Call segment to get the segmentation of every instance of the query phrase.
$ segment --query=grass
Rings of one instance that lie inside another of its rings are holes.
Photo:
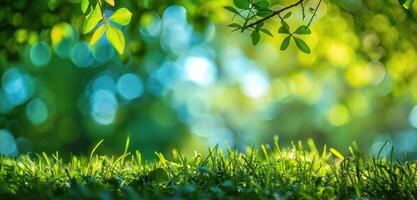
[[[280,148],[276,139],[271,147],[263,145],[259,148],[249,148],[243,153],[229,148],[223,151],[216,147],[210,149],[203,155],[196,152],[192,158],[186,158],[174,150],[168,161],[162,153],[156,153],[157,160],[152,162],[144,162],[139,151],[129,154],[127,141],[124,154],[118,157],[112,156],[102,156],[94,154],[100,143],[93,149],[89,157],[80,157],[74,156],[65,162],[57,153],[53,155],[39,154],[21,156],[17,158],[0,157],[0,199],[173,199],[331,199],[417,199],[417,163],[393,161],[392,157],[384,158],[366,156],[360,152],[355,143],[349,148],[349,154],[343,155],[333,148],[318,151],[313,141],[309,139],[306,144],[299,142],[288,148]]]

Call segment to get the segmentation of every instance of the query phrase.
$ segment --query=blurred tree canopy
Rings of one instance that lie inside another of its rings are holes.
[[[416,152],[417,136],[414,130],[417,126],[417,89],[416,58],[417,6],[413,1],[315,0],[298,1],[290,0],[253,1],[239,0],[176,0],[102,1],[98,8],[97,1],[75,0],[58,0],[22,1],[2,0],[0,11],[0,63],[1,81],[0,104],[0,136],[5,144],[16,148],[10,155],[33,150],[86,152],[91,145],[101,138],[108,140],[105,151],[112,152],[120,150],[127,135],[131,135],[134,148],[138,148],[150,155],[156,150],[167,151],[173,148],[189,150],[224,142],[241,148],[250,143],[269,142],[273,135],[278,135],[284,141],[312,137],[321,142],[343,147],[356,139],[360,145],[375,149],[387,140],[409,152]],[[277,17],[270,17],[254,29],[246,26],[298,2],[303,2],[284,11]],[[100,19],[86,22],[93,14]],[[294,39],[292,33],[300,33]],[[243,27],[251,30],[242,32]]]

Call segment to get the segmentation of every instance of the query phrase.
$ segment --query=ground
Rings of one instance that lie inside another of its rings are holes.
[[[416,179],[417,163],[412,161],[401,162],[379,156],[364,156],[354,143],[349,149],[350,153],[343,155],[333,148],[318,151],[313,141],[309,139],[306,144],[299,142],[288,148],[281,148],[276,140],[273,145],[263,145],[258,148],[248,148],[246,152],[240,152],[231,148],[222,150],[217,147],[212,148],[202,154],[196,152],[193,157],[187,158],[175,151],[170,156],[156,153],[156,161],[143,161],[140,152],[128,153],[128,144],[124,154],[120,156],[99,156],[95,152],[99,145],[94,148],[89,156],[74,156],[66,160],[61,158],[58,153],[51,155],[44,154],[24,155],[14,158],[0,157],[0,199],[173,199],[361,199],[417,199],[417,183]]]

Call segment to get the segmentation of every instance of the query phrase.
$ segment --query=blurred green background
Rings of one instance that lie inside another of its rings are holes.
[[[293,140],[312,138],[320,145],[327,144],[344,150],[354,140],[364,149],[374,155],[387,140],[387,147],[395,147],[399,153],[417,154],[417,63],[417,28],[416,3],[409,11],[400,6],[396,0],[377,1],[353,0],[327,0],[323,2],[311,28],[313,35],[302,37],[312,49],[312,54],[304,54],[291,44],[289,50],[280,52],[279,47],[284,36],[276,34],[280,19],[273,19],[267,25],[274,33],[274,37],[263,36],[259,45],[253,47],[248,33],[233,32],[226,26],[232,22],[240,22],[222,7],[234,4],[227,0],[132,0],[116,1],[116,6],[126,6],[133,14],[132,22],[124,31],[127,43],[125,55],[119,56],[104,37],[92,48],[88,43],[90,35],[80,35],[80,29],[84,19],[77,0],[2,0],[0,10],[0,70],[1,78],[0,101],[0,153],[13,156],[21,153],[42,151],[81,154],[88,152],[100,139],[105,139],[101,153],[122,153],[127,135],[131,136],[131,148],[141,150],[147,157],[152,157],[154,151],[169,152],[174,148],[184,152],[203,149],[219,143],[222,148],[227,144],[243,150],[249,145],[272,143],[274,136],[279,136],[281,142],[287,144]],[[294,25],[302,23],[300,8],[294,8],[289,23]],[[271,1],[279,7],[294,1]],[[316,5],[319,0],[309,0],[305,7]]]

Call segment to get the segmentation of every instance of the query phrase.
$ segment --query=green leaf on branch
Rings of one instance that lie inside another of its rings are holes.
[[[286,36],[288,37],[285,37],[281,44],[280,50],[286,50],[287,49],[289,45],[291,40],[291,36]]]
[[[91,46],[95,44],[104,34],[105,30],[107,26],[107,24],[102,24],[102,25],[98,27],[96,31],[94,32],[92,37],[90,41],[90,44]]]
[[[232,31],[232,32],[242,29],[242,26],[240,24],[236,23],[231,23],[233,24],[229,24],[228,27],[234,28]]]
[[[239,12],[234,8],[230,6],[226,6],[223,8],[235,14],[239,15]]]
[[[235,6],[241,9],[249,9],[250,5],[250,4],[249,0],[233,0]]]
[[[303,52],[309,54],[311,51],[307,44],[301,39],[296,37],[294,37],[295,42],[298,48]]]
[[[271,10],[260,10],[255,14],[258,16],[262,17],[266,17],[273,14],[273,11]]]
[[[117,27],[110,25],[108,25],[106,33],[106,36],[111,45],[114,47],[119,54],[123,54],[124,49],[125,45],[125,40],[123,34]]]
[[[289,12],[285,14],[283,18],[284,19],[285,19],[289,18],[292,14],[292,12]]]
[[[301,26],[297,28],[297,30],[293,33],[298,34],[311,34],[311,30],[306,26],[305,25],[301,25]]]
[[[252,44],[255,45],[259,43],[260,39],[260,34],[258,30],[256,30],[252,32],[251,36],[252,40]]]
[[[261,9],[268,9],[270,4],[269,1],[265,0],[260,0],[254,3],[254,4],[256,8]]]
[[[89,4],[89,0],[82,0],[81,5],[82,12],[85,13],[87,11]]]
[[[414,1],[415,0],[398,0],[399,4],[402,5],[405,9],[409,9],[411,8]]]
[[[87,17],[83,25],[83,33],[85,34],[91,32],[103,18],[102,12],[100,7],[99,4],[98,2],[93,10]]]
[[[242,26],[240,24],[236,23],[231,23],[233,24],[229,24],[228,27],[237,28],[241,28]]]
[[[110,16],[109,20],[110,20],[119,24],[123,26],[128,25],[130,21],[132,16],[132,13],[126,8],[121,8],[117,10]]]
[[[259,29],[264,26],[264,22],[261,22],[256,24],[256,29]]]
[[[273,35],[268,29],[262,28],[258,30],[260,31],[272,37],[273,37]]]
[[[285,34],[290,34],[289,27],[289,25],[284,21],[282,21],[282,24],[278,31],[278,33]]]

